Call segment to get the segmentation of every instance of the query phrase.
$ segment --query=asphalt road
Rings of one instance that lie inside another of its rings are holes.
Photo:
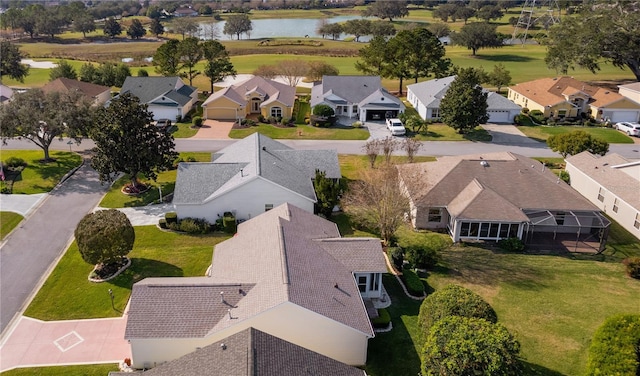
[[[24,305],[37,287],[49,268],[55,265],[56,261],[65,250],[72,238],[74,229],[81,218],[93,209],[107,190],[108,185],[101,186],[97,174],[86,162],[75,174],[51,192],[38,209],[21,223],[20,230],[12,233],[0,249],[0,334],[4,331],[16,314],[22,310]],[[58,305],[66,302],[57,302]]]

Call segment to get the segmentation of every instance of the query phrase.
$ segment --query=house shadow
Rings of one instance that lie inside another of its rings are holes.
[[[156,260],[144,258],[131,258],[131,266],[128,268],[117,277],[109,281],[113,285],[130,290],[135,283],[149,277],[184,277],[184,271],[180,268],[172,264]]]

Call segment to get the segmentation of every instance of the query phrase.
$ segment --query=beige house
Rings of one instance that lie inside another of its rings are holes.
[[[637,121],[640,117],[640,104],[606,88],[595,87],[569,77],[561,77],[559,78],[546,78],[522,83],[509,87],[508,98],[515,103],[530,110],[539,110],[548,118],[578,117],[583,113],[598,120],[607,120],[614,123],[624,121]]]
[[[434,162],[416,163],[398,166],[401,180],[401,188],[410,199],[412,225],[418,229],[445,229],[455,241],[495,241],[506,238],[517,237],[531,248],[577,250],[595,253],[604,250],[609,222],[596,207],[565,183],[538,161],[509,152],[443,157]]]
[[[640,103],[640,82],[629,83],[631,84],[622,85],[618,86],[619,90],[619,94],[620,94],[634,101],[635,102]]]
[[[292,116],[295,99],[295,88],[275,81],[266,79],[259,76],[255,76],[247,80],[225,88],[210,95],[202,105],[204,119],[228,120],[236,120],[243,119],[252,114],[278,118],[288,118]]]
[[[47,83],[47,84],[42,87],[42,91],[46,93],[54,92],[67,93],[74,91],[79,93],[85,97],[96,106],[105,104],[111,97],[111,88],[106,86],[91,83],[67,78],[61,77]]]
[[[640,161],[630,161],[615,153],[610,153],[604,156],[596,156],[586,151],[566,159],[566,170],[570,176],[571,186],[637,238],[640,239]]]
[[[366,361],[368,342],[374,335],[363,296],[382,296],[382,276],[387,270],[379,239],[369,238],[342,238],[335,224],[289,204],[284,204],[239,225],[237,235],[216,245],[209,276],[190,278],[148,278],[133,285],[127,320],[125,338],[131,342],[133,368],[150,368],[178,358],[249,328],[253,328],[296,345],[349,365],[363,365]]]

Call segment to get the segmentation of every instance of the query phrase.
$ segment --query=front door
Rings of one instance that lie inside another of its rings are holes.
[[[252,102],[251,112],[254,113],[259,113],[260,111],[260,100],[258,99],[253,99]]]

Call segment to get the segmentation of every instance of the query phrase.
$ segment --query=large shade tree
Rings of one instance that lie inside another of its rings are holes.
[[[29,74],[29,66],[21,63],[23,56],[18,47],[10,42],[5,40],[0,42],[0,80],[2,76],[7,76],[24,83],[24,78]]]
[[[640,3],[633,1],[612,1],[599,0],[590,2],[586,2],[580,7],[581,11],[576,15],[563,18],[562,22],[550,27],[549,36],[545,42],[547,46],[547,55],[545,59],[548,66],[564,74],[570,69],[577,67],[585,68],[594,73],[598,71],[602,62],[609,62],[618,68],[629,68],[639,82],[640,80]]]
[[[233,15],[228,18],[223,29],[223,33],[231,36],[236,35],[238,40],[243,33],[249,33],[253,28],[252,23],[247,14],[239,14],[237,15]]]
[[[235,77],[237,73],[230,59],[228,52],[220,42],[213,40],[208,40],[202,43],[203,54],[206,61],[204,71],[204,75],[208,77],[210,81],[210,92],[213,92],[214,87],[214,83],[224,80],[226,77],[231,76]]]
[[[472,50],[472,55],[476,55],[477,50],[483,48],[497,48],[503,46],[503,42],[496,30],[497,26],[484,22],[473,22],[463,26],[459,32],[451,34],[451,39],[454,44],[460,45]]]
[[[153,57],[153,64],[157,73],[166,76],[173,76],[177,75],[180,69],[180,58],[178,50],[180,42],[175,39],[170,39],[159,47]]]
[[[201,73],[201,72],[195,69],[196,65],[203,57],[203,51],[199,39],[195,37],[188,37],[180,42],[178,45],[178,51],[180,62],[180,67],[183,72],[181,72],[181,76],[187,78],[189,81],[189,85],[193,85],[193,79]]]
[[[461,135],[474,129],[479,125],[487,122],[488,118],[487,109],[487,93],[485,93],[480,85],[483,75],[481,72],[473,68],[463,68],[458,70],[457,76],[448,89],[440,104],[440,112],[442,122],[457,130]]]
[[[129,176],[131,189],[135,191],[140,188],[138,177],[141,173],[148,179],[156,180],[158,172],[169,169],[177,156],[173,136],[166,132],[159,132],[152,123],[153,117],[147,108],[147,104],[141,104],[138,98],[127,93],[112,100],[109,106],[99,110],[95,126],[91,135],[96,144],[95,155],[92,159],[91,165],[99,174],[100,180],[111,182],[118,173],[124,173]]]
[[[569,155],[575,155],[587,150],[593,154],[604,155],[609,151],[609,145],[607,142],[584,131],[579,130],[571,132],[558,134],[552,136],[547,139],[547,144],[552,150],[561,154],[563,158]]]
[[[84,261],[90,264],[102,266],[103,265],[118,261],[127,255],[133,248],[135,240],[135,232],[131,223],[125,214],[118,210],[114,209],[102,210],[85,215],[78,224],[74,232],[79,251]]]
[[[407,2],[403,0],[394,0],[392,1],[376,1],[370,4],[363,12],[363,16],[368,17],[377,17],[381,19],[389,19],[390,23],[395,18],[400,18],[405,17],[409,14],[407,6]]]
[[[14,138],[29,140],[44,151],[44,161],[53,161],[48,152],[52,142],[57,138],[61,139],[66,136],[74,140],[79,144],[88,133],[92,124],[92,117],[93,111],[88,100],[76,92],[62,93],[57,92],[45,93],[39,89],[32,89],[24,93],[17,93],[11,102],[0,107],[0,135],[4,140]]]

